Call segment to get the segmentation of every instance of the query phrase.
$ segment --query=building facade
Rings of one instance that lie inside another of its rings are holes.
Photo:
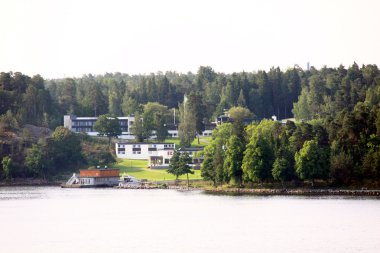
[[[95,131],[93,127],[98,117],[78,117],[74,115],[64,115],[64,126],[75,133],[79,133],[83,132],[91,136],[97,136],[98,132]],[[118,138],[123,139],[132,140],[136,137],[132,134],[131,129],[135,119],[134,116],[129,116],[127,117],[116,117],[118,118],[122,133]],[[168,137],[175,138],[179,138],[178,124],[167,124],[168,133]],[[216,123],[205,124],[205,130],[199,136],[212,136],[212,130],[216,127]],[[149,139],[156,139],[155,131],[152,131],[151,135]]]
[[[70,178],[64,186],[65,187],[107,187],[118,186],[120,178],[120,173],[119,169],[104,169],[96,169],[80,170],[79,177],[75,174]]]
[[[194,169],[200,169],[200,166],[204,159],[204,156],[202,155],[196,155],[196,153],[199,153],[203,151],[205,149],[202,147],[191,147],[187,148],[179,148],[178,151],[180,153],[188,153],[192,161],[191,164],[188,164]]]
[[[124,142],[120,142],[115,144],[116,154],[118,158],[132,159],[141,160],[148,160],[148,166],[152,168],[161,168],[168,167],[171,159],[174,153],[175,147],[175,143],[136,143]]]
[[[93,127],[97,119],[97,117],[78,117],[74,115],[65,115],[64,118],[64,127],[65,127],[72,131],[76,133],[79,133],[84,132],[91,136],[97,136],[98,132],[95,131]],[[130,140],[134,139],[134,135],[132,135],[131,130],[131,126],[133,125],[134,121],[134,116],[131,116],[127,117],[117,117],[119,121],[120,126],[122,133],[119,137],[119,138],[124,139],[130,139]]]

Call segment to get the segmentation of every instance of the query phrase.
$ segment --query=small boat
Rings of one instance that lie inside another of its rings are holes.
[[[128,175],[119,180],[119,187],[137,187],[141,186],[142,182],[134,177]]]

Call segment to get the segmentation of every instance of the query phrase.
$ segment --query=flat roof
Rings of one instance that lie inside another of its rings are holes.
[[[204,147],[191,147],[187,148],[181,148],[177,150],[181,151],[185,151],[183,152],[190,151],[199,151],[204,150]]]
[[[126,145],[124,144],[134,145],[138,144],[139,145],[150,144],[154,145],[152,144],[156,145],[159,144],[163,144],[167,145],[170,144],[174,145],[176,143],[165,143],[161,142],[157,143],[151,142],[118,142],[115,144],[122,144]]]
[[[78,117],[74,115],[71,115],[71,119],[74,120],[95,120],[99,117]],[[122,119],[120,120],[127,119],[129,120],[132,119],[136,118],[133,116],[123,116],[121,117],[115,117],[118,119]],[[68,116],[70,115],[66,115],[64,116]]]

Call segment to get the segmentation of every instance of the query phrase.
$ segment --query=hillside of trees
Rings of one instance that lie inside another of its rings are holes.
[[[233,132],[219,140],[216,133],[213,138],[214,148],[208,147],[207,151],[214,162],[213,169],[206,177],[216,182],[229,182],[233,177],[236,182],[244,182],[273,180],[314,179],[302,172],[302,153],[316,155],[324,160],[325,175],[316,177],[338,181],[333,174],[340,175],[340,181],[347,183],[352,179],[379,178],[380,161],[379,149],[380,121],[380,75],[377,65],[364,65],[360,67],[355,63],[348,67],[328,68],[304,70],[296,66],[286,70],[272,68],[268,71],[246,72],[228,74],[215,72],[211,67],[200,67],[197,73],[182,74],[174,72],[159,73],[147,75],[131,75],[119,73],[109,73],[102,75],[86,75],[80,78],[70,78],[45,80],[39,75],[31,77],[18,72],[0,73],[0,131],[9,128],[18,129],[27,124],[54,129],[63,124],[63,114],[73,114],[80,116],[97,116],[105,114],[120,116],[134,114],[143,117],[146,125],[142,125],[138,138],[142,141],[152,129],[160,133],[161,138],[165,138],[166,127],[173,122],[173,110],[176,111],[176,122],[181,122],[179,128],[183,133],[192,132],[193,136],[202,131],[204,124],[211,121],[231,108],[243,108],[248,110],[251,116],[259,122],[274,115],[279,119],[296,118],[300,122],[293,125],[263,122],[246,127],[242,126],[235,127]],[[256,150],[259,144],[265,146],[260,148],[268,151],[262,159],[268,168],[262,172],[247,172],[258,166],[245,157],[258,155],[250,149]],[[241,154],[233,153],[229,147],[239,147]],[[280,177],[284,167],[289,169],[286,177]],[[13,155],[2,151],[2,158]],[[186,109],[183,102],[185,94],[187,98]],[[261,131],[267,134],[269,140],[263,140],[265,135]],[[220,131],[230,131],[223,128]],[[184,137],[183,145],[187,142]]]

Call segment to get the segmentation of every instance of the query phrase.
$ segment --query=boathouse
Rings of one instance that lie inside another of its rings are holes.
[[[120,174],[120,173],[119,169],[90,169],[86,170],[80,170],[80,174],[78,179],[78,183],[79,185],[88,186],[117,186],[119,182]]]

